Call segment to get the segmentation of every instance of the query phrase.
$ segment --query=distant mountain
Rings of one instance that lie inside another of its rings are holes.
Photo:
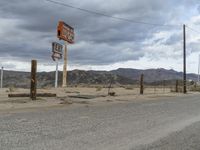
[[[145,70],[135,69],[124,68],[120,68],[116,70],[115,70],[110,71],[115,74],[129,78],[133,80],[138,80],[141,74],[144,74],[144,81],[149,83],[158,81],[167,80],[182,79],[183,74],[182,72],[178,72],[174,70],[167,70],[162,68],[154,69],[149,69]],[[197,79],[197,75],[195,74],[187,74],[187,78],[188,80],[192,80],[196,81]]]
[[[160,68],[158,69],[152,69],[142,70],[138,69],[118,68],[120,69],[109,71],[92,71],[77,70],[69,71],[67,76],[69,85],[81,85],[79,84],[88,85],[98,85],[96,84],[106,85],[106,86],[112,81],[113,84],[122,85],[134,84],[138,84],[140,76],[143,72],[144,76],[144,81],[148,84],[158,84],[158,83],[163,81],[164,80],[169,83],[175,82],[173,81],[177,79],[182,79],[182,73],[174,70],[168,70]],[[4,87],[13,87],[11,86],[18,87],[29,88],[30,86],[30,73],[28,72],[6,71],[5,69],[4,74]],[[47,87],[53,87],[54,85],[55,76],[55,72],[38,72],[37,75],[37,80],[38,80],[37,84],[38,88]],[[192,80],[196,81],[197,79],[197,75],[193,74],[188,74],[187,77],[188,80]],[[58,85],[61,86],[62,82],[62,72],[59,71],[59,76]]]

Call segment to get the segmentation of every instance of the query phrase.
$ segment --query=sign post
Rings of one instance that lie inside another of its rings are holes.
[[[59,21],[57,28],[57,36],[60,40],[64,40],[65,42],[64,57],[63,73],[63,80],[62,87],[66,87],[67,85],[67,45],[68,43],[73,44],[74,42],[74,29],[70,26],[64,22],[63,21]]]
[[[55,80],[55,88],[59,87],[58,86],[58,60],[56,60],[56,67]]]
[[[63,82],[62,87],[66,87],[67,85],[67,43],[65,40],[65,44],[64,55],[64,59],[63,72]]]
[[[58,60],[62,58],[62,52],[63,46],[60,44],[56,42],[53,42],[52,45],[52,53],[53,51],[52,57],[53,61],[57,62],[56,63],[56,67],[55,78],[55,88],[59,87],[58,86]]]

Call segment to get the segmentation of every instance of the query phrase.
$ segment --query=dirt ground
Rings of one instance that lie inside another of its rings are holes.
[[[89,105],[105,103],[109,103],[113,102],[118,103],[134,101],[143,100],[155,99],[155,100],[161,97],[171,97],[183,95],[180,93],[172,93],[169,88],[146,88],[143,95],[139,95],[139,88],[129,88],[131,87],[123,88],[113,88],[109,91],[111,92],[115,92],[115,96],[108,96],[108,89],[99,87],[94,88],[78,87],[69,87],[65,88],[60,88],[54,89],[56,88],[46,89],[37,89],[37,93],[54,93],[58,96],[53,98],[37,97],[37,101],[33,101],[29,98],[10,98],[9,99],[8,94],[27,93],[29,93],[29,89],[24,89],[20,88],[14,89],[10,89],[6,88],[0,89],[0,111],[8,110],[11,111],[23,109],[40,108],[58,107],[68,105],[80,105],[84,104],[85,105]]]

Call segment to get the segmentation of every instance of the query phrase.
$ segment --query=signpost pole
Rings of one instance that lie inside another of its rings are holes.
[[[56,58],[56,66],[55,79],[55,88],[59,87],[58,86],[58,60]]]
[[[67,87],[67,45],[68,43],[73,44],[74,42],[74,28],[73,28],[64,22],[63,21],[59,21],[58,23],[57,30],[57,36],[59,40],[64,40],[65,42],[64,56],[62,57],[64,57],[63,72],[63,80],[62,85],[63,89],[65,87]]]
[[[63,82],[62,87],[66,87],[67,85],[67,41],[65,41],[65,45],[64,54],[64,59],[63,72]]]
[[[1,88],[3,88],[3,66],[1,69]]]
[[[186,84],[186,26],[184,23],[183,28],[183,93],[186,94],[187,93]]]
[[[200,55],[199,53],[198,66],[198,84],[200,84]]]

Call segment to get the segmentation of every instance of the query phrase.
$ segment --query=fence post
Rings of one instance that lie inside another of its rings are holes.
[[[36,100],[36,90],[37,82],[36,78],[37,66],[37,61],[36,60],[32,60],[31,63],[31,82],[30,93],[30,97],[32,100]]]
[[[178,80],[176,80],[175,92],[178,93]]]
[[[165,80],[163,80],[163,93],[165,93],[165,87],[166,85]]]
[[[144,79],[144,75],[142,74],[141,73],[140,82],[140,94],[143,94],[144,92],[144,87],[143,83]]]

